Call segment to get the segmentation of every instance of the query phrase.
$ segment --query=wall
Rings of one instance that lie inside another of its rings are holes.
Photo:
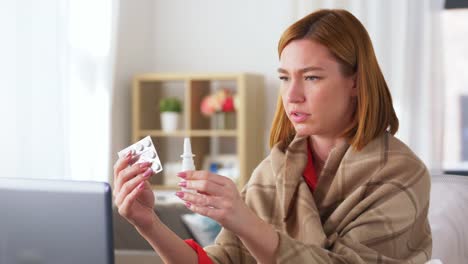
[[[157,0],[154,7],[154,70],[160,72],[252,72],[265,75],[266,85],[266,105],[264,122],[266,127],[264,147],[267,154],[269,130],[274,112],[279,84],[276,71],[278,66],[277,51],[277,43],[282,32],[289,24],[293,16],[291,6],[287,1],[273,0],[264,0],[250,1],[246,0],[232,1],[201,0],[191,1],[175,0],[171,1]]]
[[[120,6],[115,87],[113,121],[112,157],[115,158],[115,153],[130,143],[131,134],[130,105],[130,95],[131,79],[133,75],[144,72],[252,72],[264,75],[266,84],[265,92],[266,104],[264,123],[265,131],[265,141],[263,145],[266,155],[268,152],[268,136],[274,112],[279,84],[276,71],[278,65],[277,46],[280,35],[291,22],[294,15],[293,5],[284,1],[276,0],[271,1],[265,0],[250,1],[246,0],[232,1],[200,0],[194,1],[172,0],[174,1],[152,0],[136,1],[122,0]]]
[[[154,70],[154,23],[152,23],[154,16],[154,0],[140,0],[136,1],[128,0],[121,0],[120,4],[117,31],[116,61],[114,70],[115,74],[115,79],[113,101],[111,138],[111,164],[113,164],[117,158],[117,152],[127,146],[131,143],[131,93],[132,77],[137,74],[143,72],[149,72]]]

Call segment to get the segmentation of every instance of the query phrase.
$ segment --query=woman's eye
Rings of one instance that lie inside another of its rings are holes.
[[[305,76],[305,80],[310,80],[311,81],[317,80],[321,79],[317,76]]]
[[[288,79],[288,77],[284,76],[279,76],[279,79],[283,81],[287,81]]]

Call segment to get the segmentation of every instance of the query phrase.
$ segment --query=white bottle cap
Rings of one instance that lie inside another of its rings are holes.
[[[182,171],[191,171],[195,170],[195,167],[193,157],[195,156],[192,152],[190,138],[184,138],[183,154],[181,155],[182,161]],[[195,190],[191,190],[184,188],[181,189],[186,192],[197,193],[197,191]]]
[[[191,158],[195,156],[192,152],[191,144],[190,139],[191,138],[184,138],[183,153],[181,156],[183,158]]]

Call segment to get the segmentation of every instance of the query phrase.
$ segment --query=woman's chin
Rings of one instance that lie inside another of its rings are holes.
[[[312,135],[313,133],[312,128],[311,130],[310,126],[305,125],[301,124],[299,124],[295,126],[296,135],[299,136],[305,136]]]

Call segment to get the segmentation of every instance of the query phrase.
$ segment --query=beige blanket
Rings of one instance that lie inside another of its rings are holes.
[[[268,157],[258,166],[242,192],[246,204],[255,211],[258,216],[275,227],[279,235],[280,241],[276,254],[278,263],[423,263],[430,259],[432,244],[430,229],[427,218],[429,204],[430,178],[426,167],[407,146],[389,134],[385,134],[371,142],[363,149],[357,152],[347,145],[338,146],[331,152],[319,177],[316,189],[312,194],[302,176],[307,160],[307,139],[298,137],[285,149],[275,146]],[[223,229],[217,238],[215,245],[204,248],[213,261],[219,263],[257,263],[236,236],[228,230]]]

